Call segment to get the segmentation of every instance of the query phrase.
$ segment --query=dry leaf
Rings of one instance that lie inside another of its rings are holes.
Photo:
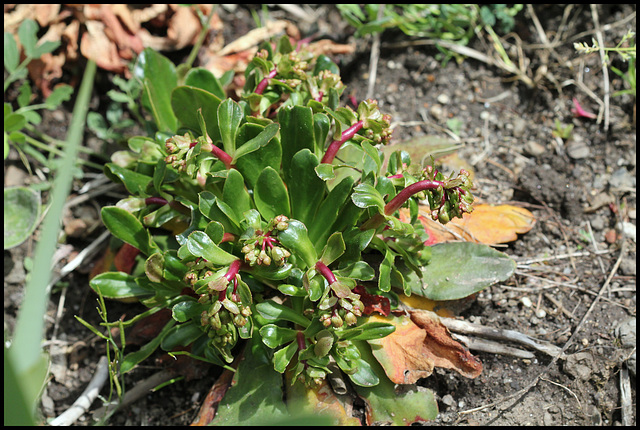
[[[404,315],[389,318],[371,316],[369,322],[386,322],[396,325],[395,332],[381,339],[367,341],[371,344],[373,353],[384,369],[390,380],[397,384],[414,384],[418,379],[430,376],[435,366],[455,370],[466,377],[473,378],[477,377],[482,371],[482,365],[463,345],[452,339],[446,327],[440,323],[438,316],[434,312],[418,310],[409,312],[410,316]]]
[[[213,385],[202,404],[198,414],[191,425],[194,426],[206,426],[214,419],[218,405],[230,387],[234,374],[232,371],[225,369]]]
[[[527,233],[535,225],[535,219],[532,213],[526,209],[510,205],[501,205],[495,206],[484,204],[479,204],[474,206],[473,212],[469,214],[464,214],[463,219],[455,218],[445,225],[431,219],[428,206],[420,206],[419,218],[430,238],[425,244],[429,245],[458,240],[482,243],[491,245],[509,242],[517,239],[517,234]],[[400,209],[400,219],[407,223],[410,218],[409,209]]]

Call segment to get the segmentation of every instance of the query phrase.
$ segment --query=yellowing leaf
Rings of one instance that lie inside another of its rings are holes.
[[[285,375],[287,379],[286,390],[287,390],[288,408],[292,415],[303,412],[314,414],[330,416],[334,420],[334,424],[342,426],[349,425],[356,426],[361,425],[360,420],[352,415],[353,410],[351,402],[348,396],[338,395],[334,392],[328,382],[324,380],[318,386],[308,387],[298,381],[291,385],[291,372],[287,372]]]
[[[452,339],[447,329],[439,320],[438,316],[430,311],[417,310],[409,312],[410,316],[405,315],[389,317],[370,316],[370,321],[377,321],[391,323],[396,327],[395,332],[383,338],[369,341],[374,355],[391,381],[397,384],[414,384],[418,379],[430,376],[433,371],[434,367],[453,369],[466,377],[473,378],[478,377],[482,370],[482,365],[463,345]]]
[[[431,219],[428,206],[420,206],[419,219],[430,237],[427,243],[429,245],[458,240],[481,243],[490,245],[504,243],[516,240],[518,234],[527,233],[534,225],[536,220],[531,212],[526,209],[507,204],[494,206],[486,204],[478,204],[470,214],[464,214],[462,219],[456,218],[445,225]],[[409,209],[400,209],[400,219],[406,223],[409,219]]]

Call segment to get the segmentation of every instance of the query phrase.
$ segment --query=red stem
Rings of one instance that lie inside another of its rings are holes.
[[[343,144],[350,139],[363,127],[364,123],[362,119],[354,124],[342,133],[340,140],[333,141],[329,146],[320,163],[331,163],[335,157],[335,156],[342,145]]]
[[[233,168],[232,162],[233,158],[222,149],[212,144],[202,144],[202,150],[211,152],[219,159],[224,163],[227,169]],[[198,142],[193,142],[190,144],[190,148],[193,148]]]
[[[333,273],[322,261],[318,261],[315,267],[322,276],[327,280],[330,285],[337,281],[336,277]]]
[[[239,271],[241,265],[241,261],[242,260],[238,259],[233,261],[230,265],[228,270],[225,275],[226,279],[230,282],[235,279],[235,278]]]
[[[169,203],[167,200],[161,197],[149,197],[145,199],[145,205],[149,205],[153,204],[164,205]]]
[[[275,77],[277,73],[277,69],[273,69],[273,70],[269,72],[257,86],[255,92],[257,94],[262,94],[263,92],[266,88],[268,84],[270,79]]]
[[[435,189],[445,184],[440,181],[424,180],[411,184],[398,193],[390,202],[385,205],[384,210],[385,215],[392,215],[397,210],[413,195],[419,192],[430,189]]]
[[[302,331],[298,331],[296,337],[297,342],[299,350],[302,351],[305,349],[306,349],[306,343],[304,335]]]

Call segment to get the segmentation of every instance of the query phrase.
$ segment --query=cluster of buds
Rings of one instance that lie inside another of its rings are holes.
[[[426,195],[430,207],[432,219],[445,224],[455,217],[462,218],[463,214],[472,212],[474,198],[470,191],[472,185],[469,172],[462,168],[457,176],[453,178],[453,173],[449,178],[445,178],[437,169],[429,165],[423,171],[423,175],[429,180],[441,182],[441,186]]]
[[[391,116],[387,114],[382,114],[378,107],[378,101],[371,99],[367,99],[359,104],[357,111],[359,119],[363,121],[363,127],[365,130],[365,136],[373,141],[377,144],[381,143],[385,144],[388,143],[392,136],[392,131],[390,127]]]
[[[340,328],[345,324],[351,326],[357,323],[357,317],[361,316],[364,309],[364,305],[360,300],[360,295],[351,292],[347,297],[339,298],[333,295],[329,295],[320,301],[317,307],[321,311],[319,321],[326,327],[332,326],[336,328]]]
[[[168,155],[165,158],[165,162],[173,167],[180,172],[186,171],[186,166],[185,155],[192,146],[193,140],[189,133],[185,133],[183,136],[177,135],[168,138],[165,142],[165,148]]]
[[[278,232],[286,230],[288,226],[288,218],[283,215],[278,215],[270,222],[266,233],[260,230],[256,231],[254,235],[246,241],[241,251],[245,256],[244,260],[251,266],[258,265],[269,266],[273,263],[277,266],[285,265],[286,259],[292,255],[286,248],[282,247],[276,237]]]

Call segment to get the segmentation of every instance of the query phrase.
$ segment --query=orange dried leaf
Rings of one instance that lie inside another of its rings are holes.
[[[462,219],[456,218],[444,225],[432,220],[427,206],[420,206],[420,212],[419,219],[430,237],[427,243],[428,245],[458,240],[481,243],[490,245],[504,243],[516,240],[518,234],[522,234],[531,230],[536,220],[532,213],[526,209],[507,204],[494,206],[486,204],[479,204],[474,206],[473,213],[465,214]],[[409,220],[409,214],[408,209],[400,209],[400,219],[405,222]]]
[[[370,317],[370,321],[375,321],[391,323],[397,328],[395,332],[381,339],[367,341],[371,344],[373,354],[380,363],[391,381],[397,384],[414,384],[418,379],[430,376],[435,366],[455,370],[466,377],[473,378],[479,376],[482,370],[482,365],[463,345],[452,339],[447,329],[439,320],[438,316],[431,311],[410,311],[410,317],[406,315],[385,318],[376,316]]]

